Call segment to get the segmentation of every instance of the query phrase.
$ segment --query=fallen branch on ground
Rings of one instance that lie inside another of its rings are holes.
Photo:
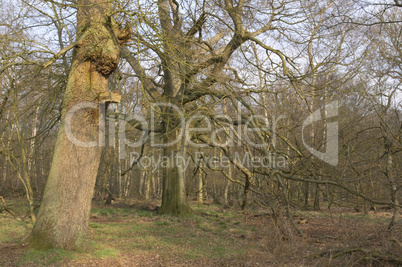
[[[333,259],[340,257],[347,254],[352,254],[356,252],[360,252],[364,254],[366,255],[360,260],[365,261],[370,261],[385,262],[389,263],[394,264],[397,266],[401,266],[402,264],[402,258],[395,255],[390,254],[386,254],[376,251],[372,251],[361,248],[349,248],[345,249],[341,249],[333,250],[331,249],[323,252],[318,255],[320,257],[328,256],[332,258]]]

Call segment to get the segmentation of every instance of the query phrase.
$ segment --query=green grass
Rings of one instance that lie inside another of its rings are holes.
[[[161,226],[168,226],[171,224],[169,222],[165,221],[156,221],[155,224]]]
[[[293,214],[295,216],[300,216],[304,218],[320,217],[321,218],[332,218],[335,220],[339,220],[341,215],[344,219],[349,219],[363,221],[369,223],[385,223],[389,222],[390,218],[389,214],[385,215],[377,214],[373,217],[372,214],[365,214],[362,212],[356,213],[358,212],[344,212],[340,213],[338,212],[334,212],[334,210],[331,214],[327,209],[322,209],[322,211],[294,211]]]
[[[17,264],[19,266],[23,266],[29,264],[34,264],[37,266],[45,266],[47,265],[74,259],[78,254],[78,252],[73,252],[60,249],[38,250],[32,249],[28,249],[23,255],[21,259]]]
[[[36,266],[46,266],[52,264],[61,263],[70,261],[75,260],[80,260],[86,258],[95,258],[100,259],[115,258],[119,255],[120,251],[116,249],[111,247],[107,247],[93,242],[91,242],[90,254],[82,252],[71,251],[67,251],[62,249],[52,249],[44,250],[28,249],[23,253],[21,259],[17,263],[18,266],[32,265],[33,264]]]
[[[6,214],[0,214],[0,244],[5,243],[3,244],[14,243],[21,243],[28,235],[29,234],[32,227],[32,223],[23,221],[20,219],[15,219],[5,215]]]
[[[237,208],[227,209],[214,205],[207,206],[193,206],[194,213],[192,216],[182,217],[159,215],[154,211],[147,211],[133,208],[97,207],[91,210],[92,215],[88,229],[88,233],[90,240],[90,249],[86,252],[72,252],[56,249],[43,251],[20,247],[17,261],[12,265],[56,266],[69,264],[74,265],[107,259],[111,262],[126,258],[130,259],[136,255],[151,258],[157,255],[160,260],[168,262],[172,258],[176,262],[200,261],[210,260],[218,262],[236,262],[236,259],[248,259],[257,255],[264,257],[272,252],[272,247],[276,244],[284,244],[282,241],[278,243],[273,235],[272,244],[263,235],[273,228],[269,225],[272,221],[266,210],[256,211],[264,216],[253,217],[243,213]],[[0,248],[23,243],[33,225],[27,221],[17,220],[7,214],[1,213],[0,218]],[[374,225],[382,220],[387,221],[389,217],[369,216],[352,213],[334,213],[335,225],[341,215],[348,220]],[[329,213],[312,211],[296,211],[293,215],[312,219],[323,218],[328,221]],[[280,252],[285,251],[279,247]],[[2,261],[0,256],[0,266]]]
[[[115,258],[119,255],[120,251],[114,248],[105,246],[104,245],[92,242],[91,243],[91,247],[95,250],[90,254],[94,256],[97,258],[105,259],[110,258]]]
[[[154,212],[139,210],[131,210],[129,218],[125,217],[126,221],[121,221],[118,223],[101,223],[91,222],[89,226],[92,233],[92,240],[99,244],[102,242],[110,244],[114,243],[113,247],[118,251],[124,252],[131,251],[140,251],[147,253],[155,252],[161,254],[161,257],[171,257],[172,252],[176,256],[184,259],[207,258],[229,258],[238,253],[243,253],[241,248],[230,235],[234,234],[247,233],[247,230],[253,230],[253,225],[244,230],[245,225],[237,225],[231,222],[234,219],[241,220],[241,215],[235,213],[231,211],[220,211],[219,207],[213,206],[203,207],[199,206],[194,208],[194,215],[189,217],[179,217],[158,215]],[[104,211],[97,209],[92,211],[93,214],[110,214],[109,208]],[[116,209],[114,216],[121,216],[123,211]]]

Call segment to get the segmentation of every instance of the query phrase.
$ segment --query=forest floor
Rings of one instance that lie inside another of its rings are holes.
[[[89,226],[90,250],[86,252],[71,252],[58,249],[42,251],[28,248],[24,242],[32,227],[28,217],[20,217],[16,219],[6,212],[0,213],[0,266],[159,266],[402,266],[402,225],[397,225],[391,233],[385,231],[391,216],[391,212],[371,212],[365,215],[346,208],[335,208],[319,211],[293,211],[294,218],[298,228],[303,232],[304,236],[298,235],[282,212],[266,208],[249,209],[246,213],[235,207],[227,208],[217,205],[193,205],[194,215],[186,217],[174,217],[157,215],[154,204],[129,203],[118,203],[111,206],[106,206],[97,204],[93,207]]]

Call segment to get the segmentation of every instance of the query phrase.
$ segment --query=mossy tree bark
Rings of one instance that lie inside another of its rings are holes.
[[[188,215],[192,213],[192,209],[189,205],[186,192],[185,179],[185,129],[181,128],[181,121],[180,117],[174,109],[168,107],[163,109],[162,114],[165,114],[164,118],[162,122],[163,140],[165,146],[163,149],[163,154],[165,159],[169,159],[163,168],[162,205],[158,212],[160,214],[183,215]]]
[[[99,115],[99,103],[118,102],[121,96],[107,91],[108,83],[108,76],[117,68],[119,52],[118,28],[111,16],[111,5],[110,1],[86,0],[78,0],[77,23],[77,44],[75,48],[72,65],[65,94],[60,127],[54,152],[53,159],[37,220],[35,224],[29,239],[31,246],[39,248],[51,248],[80,249],[85,248],[87,237],[87,230],[95,181],[100,161],[102,148],[98,141],[102,131],[103,119]],[[86,104],[72,113],[72,108],[84,103]]]

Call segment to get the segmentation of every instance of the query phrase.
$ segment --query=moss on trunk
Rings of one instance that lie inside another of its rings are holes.
[[[99,109],[100,95],[106,95],[108,84],[108,75],[114,71],[118,64],[119,46],[116,35],[117,28],[108,15],[111,9],[111,4],[107,1],[100,3],[95,0],[80,0],[78,4],[77,20],[78,24],[77,38],[82,40],[75,49],[73,61],[64,98],[61,123],[54,152],[51,168],[38,216],[29,240],[33,247],[44,248],[86,249],[87,230],[95,181],[100,161],[102,148],[97,144],[100,129],[99,116]],[[85,102],[86,107],[79,109],[70,118],[67,113],[74,107]],[[72,142],[71,136],[88,146],[84,146],[78,142]]]
[[[180,215],[188,215],[192,213],[191,208],[188,203],[185,182],[185,136],[182,131],[185,130],[180,127],[180,116],[176,115],[172,115],[176,113],[170,107],[161,112],[164,114],[162,123],[164,131],[164,143],[166,144],[173,143],[163,148],[163,153],[164,157],[169,159],[169,164],[164,166],[163,173],[162,205],[158,212],[159,214]]]

